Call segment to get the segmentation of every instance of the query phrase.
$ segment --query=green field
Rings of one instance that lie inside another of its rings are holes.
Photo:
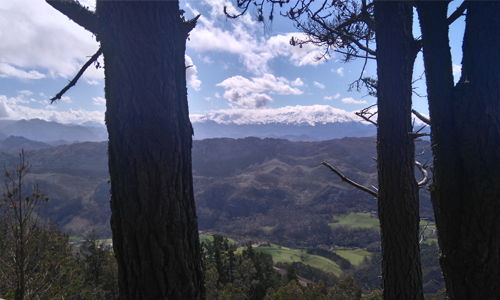
[[[334,222],[328,224],[332,227],[344,226],[354,228],[379,229],[379,220],[375,217],[374,217],[369,213],[351,213],[334,217]]]
[[[333,218],[333,222],[328,224],[332,228],[343,226],[351,228],[372,229],[379,230],[379,222],[378,218],[370,213],[349,213],[349,214],[334,216]],[[434,222],[426,220],[420,220],[420,226],[421,230],[425,228],[425,233],[426,239],[422,242],[428,244],[437,242],[436,230],[436,226]]]
[[[350,249],[352,248],[344,248],[340,249],[336,249],[335,252],[336,254],[349,261],[352,265],[356,266],[360,264],[364,261],[365,258],[368,258],[372,256],[372,253],[369,252],[364,249],[356,248]]]
[[[304,264],[321,270],[325,272],[333,273],[334,275],[339,276],[342,274],[342,270],[336,263],[331,260],[321,256],[308,254],[306,251],[298,249],[293,249],[277,245],[273,245],[269,247],[261,247],[255,248],[256,251],[267,254],[271,255],[274,263],[285,263],[300,262]]]
[[[209,234],[200,234],[199,237],[201,243],[206,242],[204,243],[212,242],[213,240],[213,235]],[[233,239],[227,237],[223,237],[228,240],[230,244],[237,244],[237,241]]]

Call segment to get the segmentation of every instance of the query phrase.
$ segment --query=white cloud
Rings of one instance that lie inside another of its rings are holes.
[[[336,93],[335,95],[331,96],[326,96],[322,98],[325,100],[330,100],[328,101],[339,99],[341,95],[339,94],[341,93]]]
[[[291,62],[296,66],[317,65],[324,63],[326,61],[323,57],[323,51],[318,47],[311,44],[305,44],[301,47],[297,46],[292,46],[290,42],[291,38],[302,40],[306,40],[306,35],[302,33],[292,32],[293,33],[281,34],[270,37],[266,42],[266,45],[271,53],[273,58],[280,56],[288,57]]]
[[[340,76],[343,77],[344,75],[344,68],[342,67],[340,67],[336,69],[336,73]]]
[[[194,114],[190,116],[192,122],[201,122],[212,121],[223,124],[236,124],[240,125],[249,124],[269,124],[273,123],[290,124],[307,124],[312,125],[339,122],[360,122],[359,118],[353,113],[326,105],[322,105],[298,106],[288,106],[277,108],[246,109],[236,108],[212,111],[205,114]]]
[[[300,39],[306,39],[303,33],[292,33],[273,35],[269,39],[258,33],[260,24],[252,21],[248,13],[237,21],[228,22],[226,17],[223,14],[223,8],[225,4],[230,10],[235,9],[229,1],[215,0],[204,0],[203,3],[211,8],[209,18],[202,15],[199,19],[198,23],[194,30],[190,33],[190,38],[188,42],[188,48],[201,52],[206,52],[210,51],[230,53],[238,56],[247,70],[255,74],[263,74],[269,72],[269,61],[278,57],[285,57],[296,66],[316,65],[324,63],[325,59],[319,59],[323,54],[320,48],[310,44],[306,44],[301,47],[291,45],[289,40],[293,37]],[[199,12],[191,8],[194,14]]]
[[[271,102],[272,102],[272,98],[267,94],[288,95],[297,95],[302,94],[302,91],[291,86],[289,81],[285,78],[272,75],[267,73],[260,77],[254,77],[250,79],[239,75],[231,77],[217,84],[217,85],[226,89],[223,96],[228,100],[230,105],[238,107],[255,108],[262,107]]]
[[[201,55],[200,58],[202,62],[206,64],[210,64],[214,63],[213,59],[210,56],[206,55]]]
[[[23,79],[40,79],[45,78],[45,75],[39,72],[34,70],[26,71],[9,64],[5,63],[0,63],[0,77],[13,77]]]
[[[99,83],[99,81],[94,79],[87,79],[86,82],[87,84],[92,86],[100,84]]]
[[[61,101],[67,103],[71,103],[73,102],[71,98],[68,96],[62,96],[61,99]]]
[[[189,86],[191,86],[194,90],[198,91],[200,90],[201,82],[198,77],[198,73],[196,65],[194,65],[193,61],[190,56],[186,55],[185,56],[186,74],[186,80]]]
[[[215,19],[226,20],[226,16],[224,13],[224,8],[226,8],[229,14],[238,14],[238,10],[234,7],[231,0],[203,0],[198,3],[206,7],[210,10],[209,13],[211,19]],[[253,20],[249,14],[245,14],[238,19],[248,26],[256,26],[257,22]],[[191,6],[188,2],[186,5],[192,12],[195,15],[199,14],[199,11]]]
[[[457,75],[461,74],[462,68],[462,66],[461,65],[453,64],[452,67],[453,74],[454,76]]]
[[[33,95],[33,92],[29,90],[22,90],[18,91],[18,94],[24,96],[29,96]]]
[[[324,89],[325,87],[325,85],[319,82],[315,81],[314,80],[313,85],[316,86],[317,88]]]
[[[30,79],[39,79],[47,76],[68,78],[74,75],[85,61],[97,50],[98,45],[91,33],[87,32],[54,9],[44,1],[22,0],[14,1],[0,1],[0,28],[4,29],[0,33],[1,40],[0,47],[1,75],[5,76]],[[103,72],[90,67],[84,76],[88,78],[103,78]]]
[[[340,100],[344,103],[349,104],[365,104],[368,102],[364,100],[357,100],[351,97],[345,97],[347,98],[343,98]]]
[[[292,80],[291,85],[295,86],[300,87],[304,85],[304,82],[300,79],[302,78],[297,77],[299,78],[296,78],[293,82]]]
[[[93,97],[92,99],[92,103],[95,105],[101,106],[105,106],[106,104],[106,99],[102,97],[98,96],[99,97]]]
[[[4,95],[0,95],[0,118],[17,120],[24,119],[31,119],[35,118],[63,123],[73,123],[80,124],[89,121],[104,123],[104,111],[92,111],[80,109],[72,109],[65,111],[58,111],[56,105],[47,105],[42,108],[33,108],[20,104],[19,97],[8,97]]]

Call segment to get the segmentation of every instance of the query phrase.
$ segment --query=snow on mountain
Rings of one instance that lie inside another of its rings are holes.
[[[201,139],[219,137],[242,138],[251,136],[264,138],[268,137],[302,141],[312,141],[346,137],[359,137],[375,135],[375,127],[361,121],[354,113],[324,105],[313,105],[309,106],[289,106],[277,108],[243,109],[231,109],[212,111],[205,114],[191,115],[191,120],[193,124],[195,139]]]
[[[221,124],[227,125],[231,124],[238,125],[255,125],[274,124],[305,125],[314,126],[319,124],[338,123],[346,123],[350,122],[361,123],[361,119],[353,113],[326,105],[322,105],[298,106],[288,106],[277,108],[243,109],[236,108],[212,111],[205,114],[193,114],[190,116],[193,123],[201,123],[211,121]]]

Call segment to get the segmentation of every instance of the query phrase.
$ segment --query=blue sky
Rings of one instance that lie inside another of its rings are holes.
[[[289,38],[301,36],[287,19],[275,18],[274,22],[265,26],[255,21],[251,14],[235,20],[226,19],[222,10],[225,5],[231,7],[231,1],[219,0],[186,0],[181,3],[188,17],[198,13],[202,15],[187,44],[186,65],[193,65],[187,70],[189,106],[192,116],[201,116],[214,113],[227,114],[244,111],[255,118],[278,110],[283,112],[306,111],[313,117],[329,106],[347,114],[375,103],[374,97],[364,96],[366,92],[348,92],[348,85],[359,76],[363,61],[355,61],[345,64],[340,61],[340,56],[333,53],[328,60],[315,60],[324,50],[313,46],[293,47],[289,44]],[[0,106],[0,119],[23,119],[38,118],[66,123],[103,122],[105,108],[103,70],[90,67],[75,87],[71,89],[61,101],[51,105],[48,100],[68,82],[86,60],[99,48],[93,36],[53,9],[42,0],[0,1]],[[455,74],[457,80],[460,72],[460,52],[464,23],[462,18],[451,26],[452,51]],[[417,110],[427,113],[426,98],[414,97],[414,105]],[[422,75],[423,69],[420,55],[415,66],[415,77]],[[368,65],[364,75],[372,76],[377,72],[373,62]],[[425,95],[425,85],[423,80],[417,83],[419,93]],[[92,0],[80,1],[92,7]],[[451,5],[450,11],[459,4],[456,0]],[[419,34],[416,28],[415,35]]]

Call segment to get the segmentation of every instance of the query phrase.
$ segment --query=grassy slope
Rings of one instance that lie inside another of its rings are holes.
[[[352,248],[347,248],[343,249],[336,249],[335,252],[336,254],[349,261],[352,265],[356,266],[362,263],[364,259],[372,256],[372,253],[369,252],[363,249],[356,248],[350,249]]]
[[[284,263],[301,262],[312,267],[319,269],[326,272],[332,273],[337,276],[342,275],[342,270],[336,263],[331,260],[321,256],[308,254],[306,251],[298,249],[293,249],[272,244],[274,245],[267,247],[263,247],[255,248],[255,250],[263,253],[271,255],[274,263]]]
[[[352,228],[358,228],[379,229],[379,223],[378,218],[372,217],[370,213],[349,213],[349,214],[337,216],[334,217],[334,222],[328,224],[332,227],[344,226]]]
[[[333,228],[343,226],[351,228],[355,228],[372,229],[379,230],[379,220],[375,217],[368,213],[351,213],[343,215],[334,216],[334,222],[328,224]],[[437,243],[436,230],[436,226],[434,222],[429,221],[422,219],[420,223],[421,230],[425,228],[425,233],[426,239],[422,242],[428,244]]]

